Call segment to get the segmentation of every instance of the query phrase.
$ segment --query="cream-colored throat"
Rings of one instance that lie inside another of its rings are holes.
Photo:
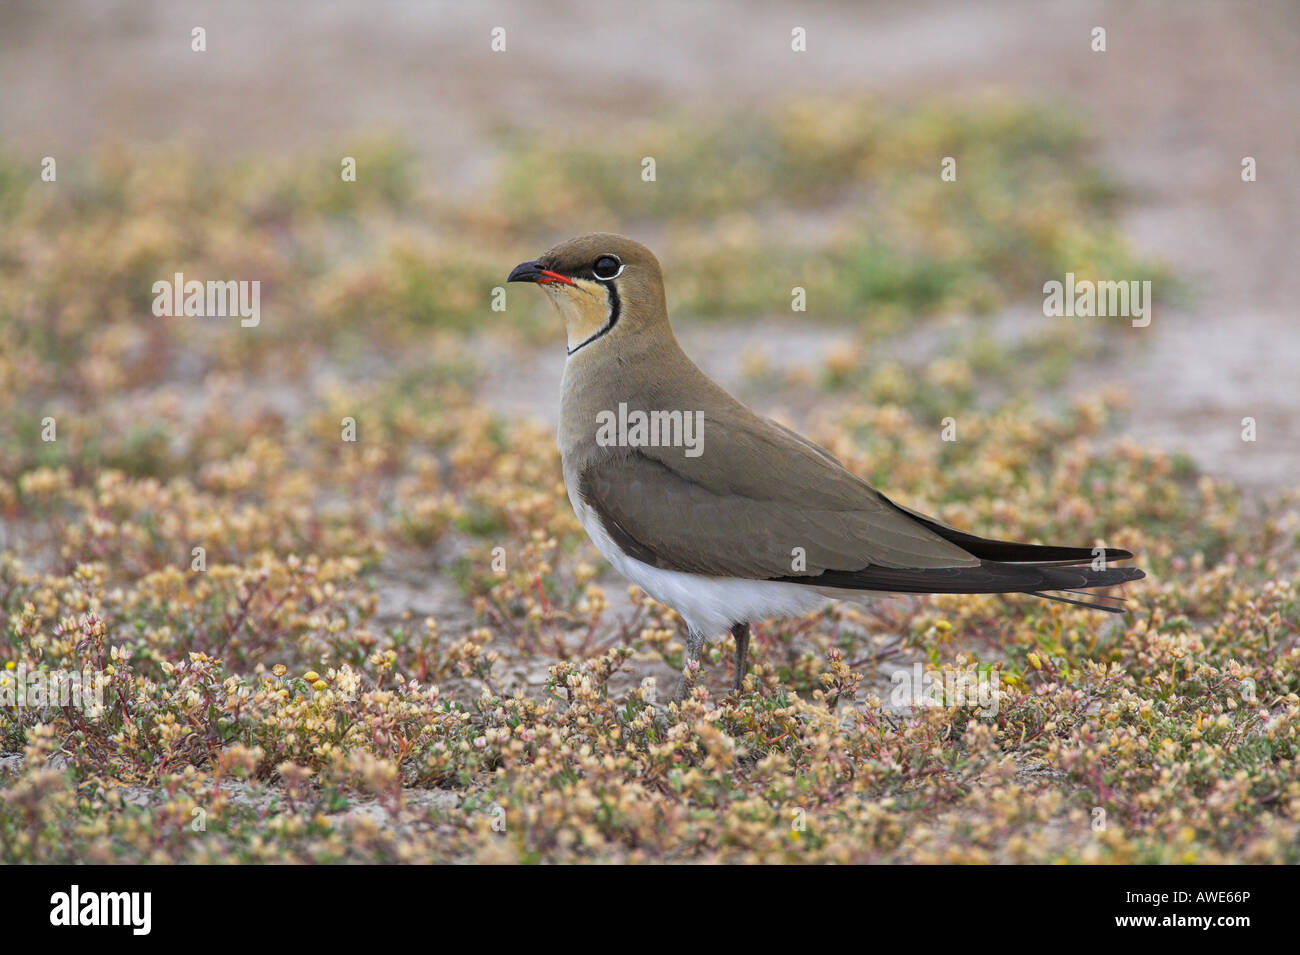
[[[572,286],[556,283],[542,286],[565,322],[568,352],[572,354],[584,345],[606,331],[613,315],[612,302],[605,284],[577,278]]]

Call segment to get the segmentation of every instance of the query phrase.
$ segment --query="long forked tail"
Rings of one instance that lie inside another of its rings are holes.
[[[1133,558],[1130,551],[1113,548],[1088,548],[1034,545],[982,538],[959,530],[884,498],[892,506],[905,513],[945,539],[961,547],[983,562],[972,576],[972,584],[987,574],[990,582],[1026,582],[1030,586],[977,592],[1022,592],[1047,599],[1114,613],[1124,613],[1123,598],[1090,592],[1143,578],[1146,574],[1139,568],[1112,568],[1098,565]],[[1065,596],[1060,594],[1080,594],[1102,601],[1114,601],[1113,605]],[[1043,581],[1038,587],[1031,584],[1035,578]]]
[[[1145,574],[1139,568],[1109,568],[1095,570],[1087,566],[1074,566],[1057,563],[1037,564],[1011,563],[983,560],[979,565],[968,567],[912,569],[870,566],[859,571],[827,571],[814,578],[819,586],[841,589],[905,593],[1022,593],[1114,613],[1124,613],[1123,606],[1082,600],[1060,595],[1086,593],[1096,588],[1108,587],[1143,578]],[[1088,594],[1100,600],[1120,601],[1120,598]]]
[[[1091,592],[1144,578],[1141,568],[1095,566],[1133,557],[1129,551],[1112,548],[1101,549],[1034,545],[982,538],[957,530],[881,496],[886,502],[981,561],[978,566],[922,569],[870,566],[858,571],[827,571],[817,576],[816,584],[831,588],[904,593],[1020,593],[1113,613],[1124,613],[1123,598]],[[1088,596],[1095,600],[1082,600],[1065,594]]]

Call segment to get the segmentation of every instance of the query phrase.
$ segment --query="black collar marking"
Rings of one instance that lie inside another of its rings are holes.
[[[610,312],[607,322],[597,331],[576,346],[566,350],[566,355],[571,356],[579,350],[607,333],[617,324],[621,311],[620,299],[613,281],[602,282],[606,289]]]

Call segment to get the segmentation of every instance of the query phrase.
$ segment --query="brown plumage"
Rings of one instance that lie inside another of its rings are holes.
[[[922,593],[1025,593],[1115,612],[1121,608],[1077,599],[1077,593],[1141,578],[1141,569],[1093,566],[1132,557],[1126,550],[1039,546],[978,538],[896,504],[841,465],[829,452],[742,405],[699,370],[680,348],[668,323],[660,266],[650,250],[622,236],[592,233],[566,242],[512,272],[511,280],[541,283],[565,319],[569,354],[564,375],[559,440],[566,483],[575,509],[603,553],[648,593],[680,611],[693,632],[743,628],[755,613],[797,611],[809,604],[799,594],[842,595],[855,591]],[[702,424],[702,441],[694,456],[681,446],[621,446],[598,442],[598,420],[621,406],[629,409],[694,414]],[[696,656],[707,632],[691,643]]]

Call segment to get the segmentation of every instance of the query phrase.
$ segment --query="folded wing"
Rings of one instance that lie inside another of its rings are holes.
[[[700,575],[794,582],[822,588],[917,593],[988,593],[1023,592],[1076,603],[1072,598],[1051,596],[1043,591],[1076,591],[1109,586],[1144,576],[1137,568],[1099,568],[1083,565],[1129,558],[1128,551],[1032,545],[978,538],[894,503],[844,468],[828,452],[768,421],[769,428],[738,428],[733,421],[706,434],[706,454],[692,459],[676,448],[613,449],[580,471],[579,495],[596,512],[608,534],[626,553],[652,566]],[[1098,609],[1118,609],[1089,603]]]

